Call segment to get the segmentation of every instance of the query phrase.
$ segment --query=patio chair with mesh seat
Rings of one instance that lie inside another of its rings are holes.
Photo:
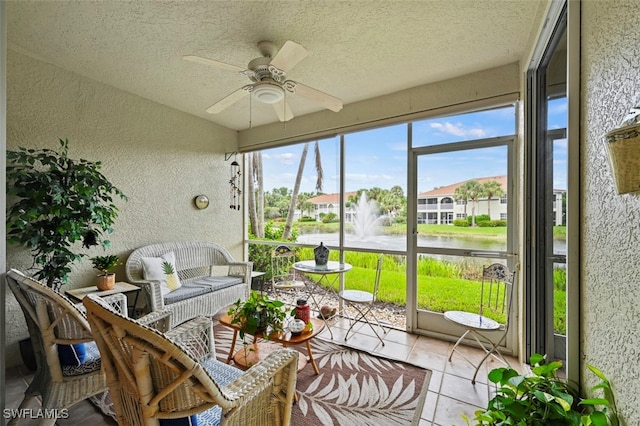
[[[389,332],[390,328],[385,328],[379,320],[373,310],[378,295],[380,283],[383,258],[382,253],[377,260],[376,273],[372,292],[360,290],[345,289],[339,293],[339,298],[345,303],[347,308],[353,308],[357,313],[355,318],[350,318],[350,326],[345,335],[345,341],[347,341],[349,334],[355,325],[360,321],[364,321],[370,328],[383,345],[385,345],[383,338],[378,333],[374,326],[374,322],[382,332],[383,337]]]
[[[454,352],[458,354],[476,369],[471,382],[475,384],[477,375],[481,366],[491,356],[501,361],[509,367],[509,364],[500,351],[500,347],[506,340],[509,324],[509,319],[512,302],[513,288],[515,273],[509,271],[508,267],[499,263],[495,263],[483,268],[479,308],[478,312],[448,311],[444,312],[444,318],[463,327],[465,331],[456,342],[450,352],[448,359],[450,363]],[[468,336],[472,337],[479,346],[486,353],[478,363],[469,360],[458,348],[460,344]],[[504,324],[486,316],[484,311],[490,307],[504,314],[505,318]],[[486,298],[485,294],[487,286],[493,290],[494,285],[496,294],[494,297],[491,293]],[[495,303],[491,304],[494,299]]]

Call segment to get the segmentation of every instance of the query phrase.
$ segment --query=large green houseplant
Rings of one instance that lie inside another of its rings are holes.
[[[11,204],[7,213],[7,242],[18,244],[31,250],[36,277],[46,282],[48,286],[57,290],[63,283],[67,282],[72,263],[84,257],[79,242],[86,248],[100,244],[104,248],[109,247],[109,241],[104,239],[104,235],[112,232],[118,209],[112,197],[117,196],[126,200],[126,196],[100,172],[102,164],[81,159],[75,160],[68,157],[68,141],[60,139],[60,150],[20,148],[16,151],[7,151],[7,190]]]
[[[602,397],[581,398],[568,382],[559,378],[557,372],[563,366],[560,361],[545,362],[545,356],[535,353],[530,359],[532,374],[522,375],[510,368],[496,368],[489,373],[489,381],[497,385],[496,394],[489,402],[486,410],[477,411],[474,425],[560,426],[568,425],[603,426],[620,426],[611,385],[605,375],[595,367],[588,365],[588,369],[602,381],[590,390],[602,390]]]

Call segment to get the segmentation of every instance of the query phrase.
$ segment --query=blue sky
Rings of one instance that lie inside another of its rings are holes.
[[[380,187],[387,190],[398,184],[406,192],[407,146],[407,126],[403,124],[347,134],[345,138],[345,191],[355,191],[362,188]],[[413,146],[425,146],[515,134],[515,107],[498,109],[419,121],[413,123]],[[505,146],[424,156],[420,157],[418,169],[418,191],[423,192],[438,187],[477,177],[504,175],[507,171]],[[293,188],[303,148],[303,144],[262,151],[265,183],[265,191],[271,191],[275,188],[284,187]],[[319,141],[324,177],[323,193],[339,193],[339,159],[337,155],[339,147],[339,137]],[[554,189],[566,189],[566,139],[554,143]],[[301,185],[301,192],[314,192],[316,180],[314,161],[314,143],[310,143]],[[566,99],[550,101],[548,120],[550,129],[566,127]]]

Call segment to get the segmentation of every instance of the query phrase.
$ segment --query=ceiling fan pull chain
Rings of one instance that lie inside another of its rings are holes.
[[[283,123],[283,127],[284,131],[286,131],[287,119],[287,113],[286,109],[287,103],[287,93],[285,89],[284,94],[284,99],[282,104],[283,108],[283,116],[284,118]]]

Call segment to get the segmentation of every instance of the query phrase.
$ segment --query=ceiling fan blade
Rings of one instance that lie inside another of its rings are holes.
[[[221,112],[225,109],[238,101],[250,93],[245,88],[248,86],[245,86],[233,92],[213,105],[209,107],[206,111],[211,114],[216,114]]]
[[[290,120],[294,117],[292,112],[287,102],[285,102],[285,99],[283,99],[273,104],[272,104],[275,111],[278,117],[281,122],[285,122]]]
[[[187,61],[194,62],[206,65],[215,66],[215,67],[237,72],[243,72],[247,70],[245,68],[234,65],[229,64],[215,60],[193,55],[186,55],[181,58]]]
[[[309,53],[303,46],[292,41],[286,41],[285,43],[269,64],[283,71],[287,72],[307,56]]]
[[[292,82],[295,86],[292,92],[303,97],[322,106],[335,112],[337,112],[341,110],[343,106],[342,100],[338,98],[297,82]]]

